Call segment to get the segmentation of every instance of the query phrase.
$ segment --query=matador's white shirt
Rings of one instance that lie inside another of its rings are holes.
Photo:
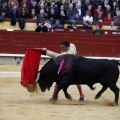
[[[54,58],[60,55],[67,54],[71,54],[76,55],[77,53],[77,51],[75,45],[72,43],[70,43],[70,47],[69,47],[68,51],[62,52],[63,53],[58,53],[48,50],[47,49],[46,55],[50,56],[50,57]]]

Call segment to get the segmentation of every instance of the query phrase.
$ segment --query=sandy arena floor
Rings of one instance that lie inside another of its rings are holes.
[[[0,74],[0,120],[120,120],[120,99],[119,102],[119,106],[109,106],[112,100],[113,102],[114,100],[114,96],[113,92],[108,89],[102,96],[99,100],[94,100],[94,98],[97,93],[101,88],[101,85],[98,84],[94,85],[97,88],[93,91],[91,91],[86,85],[82,86],[85,96],[85,101],[83,102],[78,101],[79,95],[76,86],[70,86],[68,90],[68,91],[72,96],[74,101],[70,101],[65,98],[62,91],[61,91],[59,95],[59,99],[57,103],[53,104],[49,102],[49,98],[51,98],[53,87],[52,87],[50,91],[43,93],[39,91],[38,93],[30,94],[25,88],[21,86],[20,81],[20,74],[21,66],[19,65],[8,65],[10,66],[4,65],[0,65],[0,72],[11,72],[11,73],[5,73],[5,77]],[[19,72],[15,74],[15,78],[13,75],[12,77],[12,72]],[[120,89],[120,78],[117,84]],[[9,77],[8,76],[7,78],[8,74],[10,74]]]

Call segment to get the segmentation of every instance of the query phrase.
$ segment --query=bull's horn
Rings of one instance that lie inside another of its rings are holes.
[[[39,73],[38,71],[37,76],[35,81],[38,82],[40,75],[40,71]]]

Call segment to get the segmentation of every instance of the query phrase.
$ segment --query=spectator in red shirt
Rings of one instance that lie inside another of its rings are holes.
[[[108,13],[107,17],[104,17],[104,22],[109,22],[113,21],[113,17],[111,17],[111,13]]]
[[[12,4],[16,5],[19,9],[19,4],[18,0],[8,0],[8,6],[9,8],[13,5]]]
[[[103,10],[101,5],[98,5],[97,9],[94,10],[94,16],[97,16],[99,12],[103,12],[102,13],[105,11]]]

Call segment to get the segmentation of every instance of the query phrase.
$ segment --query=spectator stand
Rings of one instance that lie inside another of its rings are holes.
[[[0,30],[5,30],[9,29],[16,30],[21,30],[18,23],[18,19],[15,26],[10,25],[10,21],[12,21],[8,18],[5,18],[4,22],[0,22]],[[37,26],[37,20],[35,19],[26,19],[26,22],[24,30],[27,31],[35,31],[35,30]],[[102,29],[104,30],[108,30],[108,28],[110,25],[110,23],[108,22],[103,22]],[[77,21],[76,25],[77,23],[77,26],[83,26],[83,22],[81,21]],[[64,25],[64,28],[68,28],[66,27],[69,26],[68,21],[66,21]],[[99,22],[93,22],[92,25],[93,31],[95,27],[95,25]],[[115,24],[117,27],[120,26],[120,23],[115,23]],[[49,23],[49,20],[46,20],[45,23]]]

